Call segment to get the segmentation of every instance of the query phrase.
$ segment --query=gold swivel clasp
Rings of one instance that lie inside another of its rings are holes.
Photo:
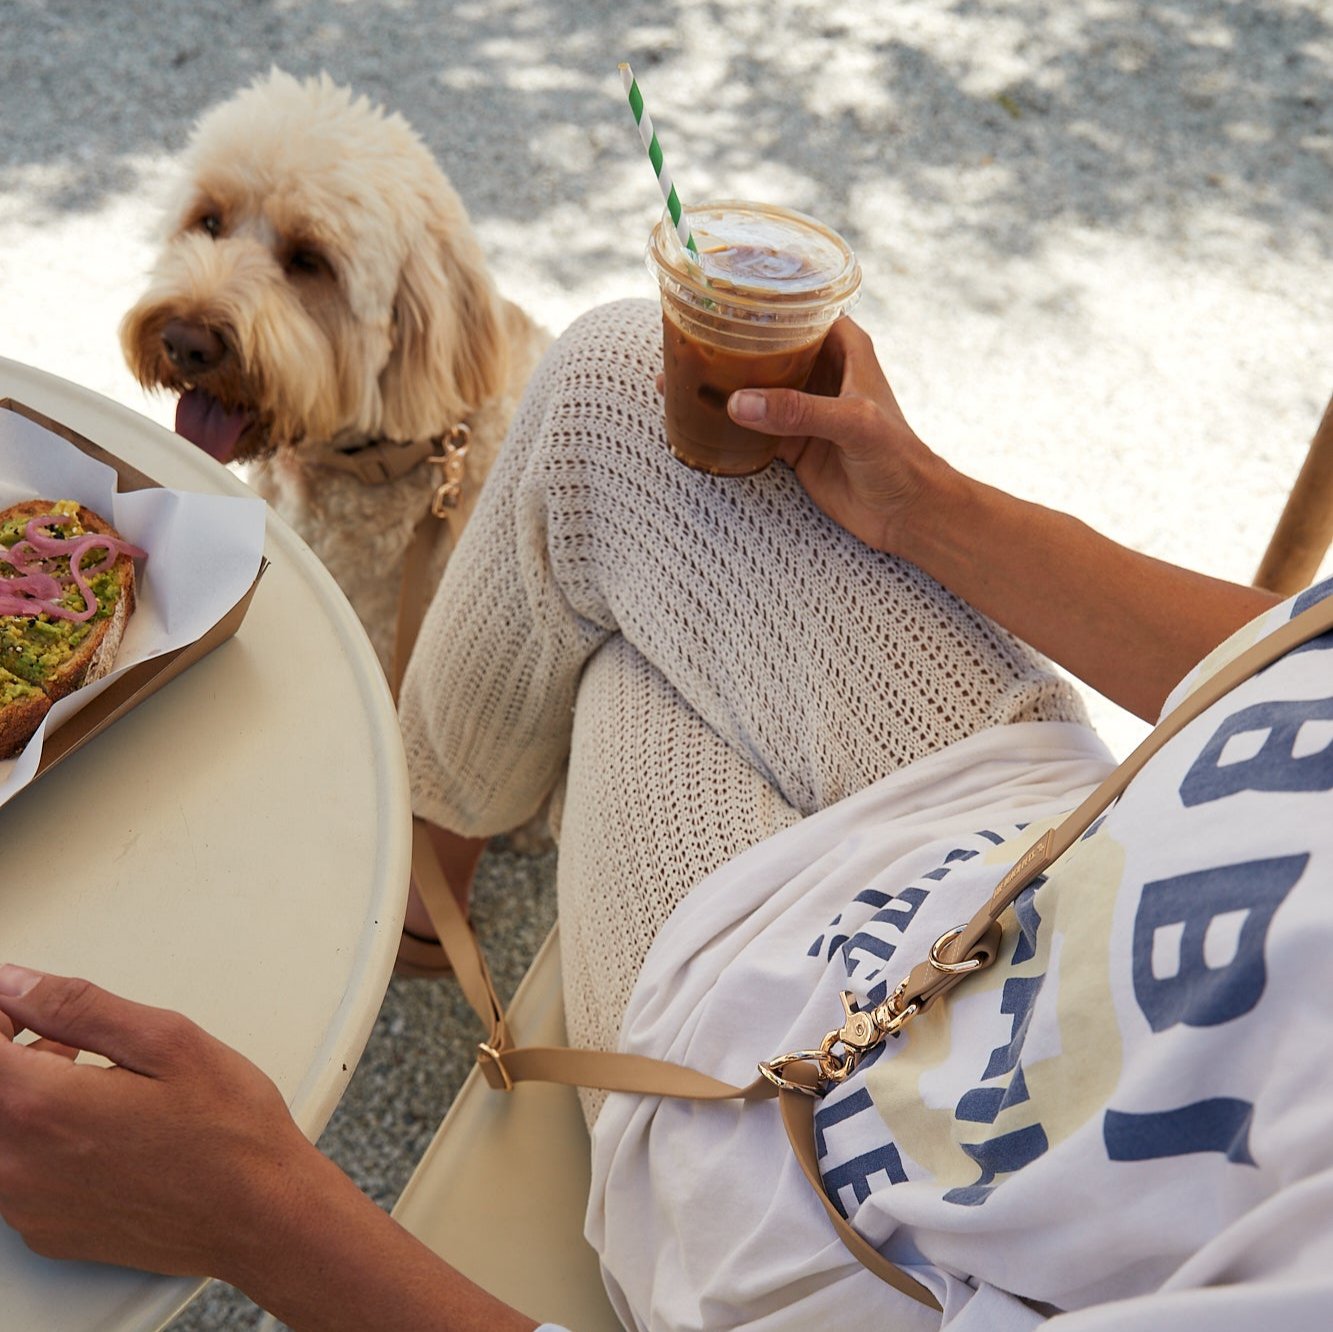
[[[439,482],[432,498],[431,510],[435,517],[444,518],[460,501],[463,484],[470,429],[466,423],[460,423],[438,439],[442,451],[429,457],[428,462],[439,469]]]
[[[759,1072],[770,1082],[781,1089],[819,1097],[846,1079],[864,1056],[890,1036],[894,1036],[927,1005],[924,998],[907,999],[910,973],[883,1002],[867,1010],[857,1009],[855,995],[847,991],[841,993],[844,1021],[840,1027],[827,1033],[817,1050],[796,1050],[759,1064]],[[988,960],[977,954],[954,964],[944,960],[941,953],[961,935],[966,927],[960,925],[940,936],[929,949],[928,960],[931,968],[945,976],[957,978],[986,966]],[[814,1074],[798,1080],[784,1071],[796,1065],[811,1065]]]
[[[855,994],[845,991],[840,996],[844,1011],[844,1022],[840,1027],[827,1033],[818,1050],[793,1051],[760,1064],[758,1069],[766,1079],[780,1088],[814,1096],[822,1095],[832,1087],[846,1080],[865,1054],[880,1044],[887,1036],[894,1035],[920,1010],[915,1002],[899,1008],[906,984],[904,980],[885,1002],[868,1010],[857,1010]],[[811,1064],[815,1070],[813,1082],[799,1081],[786,1075],[783,1071],[795,1064]]]

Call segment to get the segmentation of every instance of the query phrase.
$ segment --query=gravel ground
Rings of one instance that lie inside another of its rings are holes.
[[[797,0],[748,7],[692,0],[476,0],[470,3],[243,0],[223,6],[140,0],[0,1],[0,353],[77,380],[165,422],[170,405],[142,396],[120,362],[114,331],[150,264],[158,202],[193,118],[273,62],[298,74],[324,69],[407,115],[441,159],[468,203],[502,288],[555,330],[595,301],[652,290],[640,256],[658,201],[620,91],[615,62],[633,62],[684,198],[759,196],[817,213],[847,235],[861,255],[867,286],[857,317],[872,331],[909,417],[926,439],[963,469],[1076,513],[1111,536],[1162,557],[1242,581],[1252,576],[1330,389],[1333,334],[1333,17],[1325,0],[1085,0],[860,0],[856,6]],[[460,1016],[449,988],[416,982],[391,987],[382,1022],[324,1144],[384,1204],[394,1197],[461,1075]],[[486,864],[477,904],[493,949],[516,975],[551,915],[551,863],[496,854]],[[253,1314],[228,1291],[213,1291],[175,1323],[177,1330],[246,1326]],[[1096,698],[1093,713],[1115,749],[1126,752],[1144,728]]]

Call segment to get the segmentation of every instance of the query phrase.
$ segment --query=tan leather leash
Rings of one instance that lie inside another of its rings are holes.
[[[1099,787],[1054,829],[1047,832],[1007,871],[983,907],[966,923],[944,933],[881,1005],[857,1011],[853,994],[843,992],[843,1025],[827,1033],[817,1049],[793,1051],[759,1064],[760,1077],[741,1088],[681,1065],[636,1055],[552,1047],[513,1047],[504,1013],[478,942],[445,879],[424,821],[414,820],[412,860],[415,881],[466,998],[489,1032],[478,1048],[478,1062],[489,1085],[506,1092],[522,1081],[538,1081],[704,1101],[734,1099],[748,1102],[779,1097],[782,1120],[799,1164],[847,1248],[878,1277],[937,1311],[941,1307],[929,1290],[886,1259],[848,1223],[823,1189],[814,1137],[814,1100],[848,1077],[862,1057],[937,1002],[965,978],[988,967],[998,955],[1002,932],[998,918],[1019,894],[1080,838],[1098,815],[1116,799],[1153,754],[1182,729],[1239,684],[1297,646],[1333,628],[1333,598],[1327,597],[1248,649],[1188,696]]]
[[[409,659],[434,591],[430,568],[438,521],[445,520],[461,500],[471,427],[461,421],[443,435],[429,442],[438,449],[428,456],[429,464],[439,468],[439,480],[429,508],[418,521],[405,558],[398,599],[393,665],[390,686],[393,699],[397,701]]]

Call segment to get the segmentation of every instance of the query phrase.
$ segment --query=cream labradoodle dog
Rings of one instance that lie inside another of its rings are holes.
[[[426,589],[433,587],[505,434],[512,412],[548,337],[518,307],[498,296],[461,200],[410,125],[322,77],[300,81],[275,69],[202,117],[189,143],[183,188],[169,213],[166,238],[147,290],[122,322],[125,358],[143,385],[179,393],[176,430],[220,460],[239,463],[244,477],[304,537],[338,581],[363,622],[386,671],[392,668],[400,575],[417,524],[427,518]],[[438,488],[449,479],[461,480],[439,518],[429,516]]]

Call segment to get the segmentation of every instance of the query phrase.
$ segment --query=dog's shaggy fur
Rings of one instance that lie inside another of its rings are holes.
[[[125,317],[120,334],[127,361],[141,384],[182,394],[176,426],[219,458],[240,462],[245,479],[301,534],[333,574],[357,611],[386,670],[391,666],[400,571],[414,528],[429,506],[438,475],[425,461],[399,480],[373,485],[324,464],[331,451],[353,451],[368,442],[435,438],[463,421],[471,428],[462,501],[436,533],[432,571],[438,576],[495,455],[524,384],[549,338],[517,306],[498,297],[462,203],[410,125],[322,77],[301,82],[275,69],[200,119],[187,150],[184,188],[169,213],[166,240],[146,292]]]

